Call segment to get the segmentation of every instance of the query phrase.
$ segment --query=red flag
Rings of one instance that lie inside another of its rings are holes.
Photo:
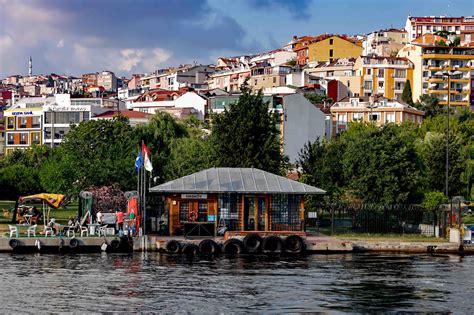
[[[142,145],[142,153],[144,164],[145,169],[150,172],[154,169],[153,168],[151,161],[151,155],[150,151],[144,143]]]

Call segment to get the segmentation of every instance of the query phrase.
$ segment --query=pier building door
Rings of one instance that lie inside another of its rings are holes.
[[[243,218],[244,222],[243,226],[245,231],[251,231],[255,230],[255,197],[253,196],[244,196],[244,205]]]

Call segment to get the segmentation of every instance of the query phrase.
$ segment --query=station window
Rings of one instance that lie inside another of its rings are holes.
[[[7,129],[14,129],[15,127],[15,117],[7,117]]]

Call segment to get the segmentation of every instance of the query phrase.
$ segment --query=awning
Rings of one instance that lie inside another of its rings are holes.
[[[43,201],[47,203],[47,204],[55,209],[59,208],[66,200],[65,195],[59,194],[43,193],[39,193],[41,194],[37,194],[28,196],[20,197],[19,201],[20,203],[31,202],[41,202]]]

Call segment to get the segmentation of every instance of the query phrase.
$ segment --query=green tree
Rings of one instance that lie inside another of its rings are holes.
[[[314,93],[310,92],[312,93],[306,93],[304,94],[305,98],[309,100],[312,104],[321,104],[325,103],[330,105],[331,104],[333,103],[333,99],[324,94],[320,94]]]
[[[419,100],[413,106],[425,112],[425,117],[430,117],[438,115],[443,113],[443,106],[440,105],[437,97],[433,95],[427,94],[425,94],[420,96]]]
[[[212,153],[212,149],[209,141],[198,138],[177,138],[172,141],[170,148],[170,154],[168,162],[165,167],[166,171],[166,179],[170,180],[185,176],[213,166]]]
[[[347,182],[346,188],[356,197],[366,203],[381,203],[390,204],[411,203],[417,201],[417,188],[419,176],[417,156],[414,143],[416,138],[411,125],[404,125],[400,126],[391,124],[379,128],[372,124],[366,125],[358,123],[353,125],[341,136],[347,145],[343,157],[343,163],[344,177]]]
[[[77,125],[72,127],[61,145],[46,164],[40,175],[42,184],[49,189],[64,189],[63,193],[74,194],[90,186],[101,186],[117,184],[123,190],[136,188],[136,177],[133,165],[137,154],[139,142],[133,129],[128,123],[128,119],[122,116],[118,116],[111,120],[84,121]]]
[[[215,156],[214,158],[218,166],[233,167],[254,167],[278,174],[283,163],[283,159],[280,152],[279,137],[279,131],[276,126],[279,121],[278,115],[270,112],[268,103],[264,102],[261,90],[256,94],[252,94],[248,88],[244,87],[241,95],[236,103],[232,103],[225,109],[223,113],[212,116],[212,132],[210,138],[211,139]]]
[[[456,47],[460,46],[460,44],[461,40],[459,36],[456,36],[450,45],[451,46]]]
[[[446,167],[446,137],[444,133],[428,132],[419,145],[418,150],[422,161],[423,171],[423,180],[422,185],[426,191],[445,191]],[[461,175],[463,171],[464,162],[461,156],[461,145],[458,137],[450,134],[449,153],[449,174],[448,179],[450,196],[460,195],[463,185],[461,179]]]
[[[443,204],[447,202],[447,198],[446,197],[442,192],[438,191],[430,191],[425,193],[424,194],[422,204],[426,211],[432,212],[437,211],[439,207]]]
[[[402,94],[402,101],[410,105],[413,105],[413,100],[412,93],[411,84],[409,79],[407,79],[405,83],[404,88]]]
[[[148,124],[142,125],[138,125],[135,130],[139,141],[144,141],[148,148],[150,149],[153,167],[153,175],[159,177],[159,182],[163,182],[167,178],[165,170],[165,167],[168,162],[170,154],[170,147],[173,140],[179,138],[189,136],[185,123],[180,123],[173,117],[169,114],[164,112],[158,111],[150,120]]]
[[[39,171],[47,159],[49,154],[49,150],[47,147],[35,145],[30,148],[25,150],[14,150],[11,154],[0,159],[0,196],[4,199],[16,199],[20,196],[42,192],[43,188],[39,179]]]

